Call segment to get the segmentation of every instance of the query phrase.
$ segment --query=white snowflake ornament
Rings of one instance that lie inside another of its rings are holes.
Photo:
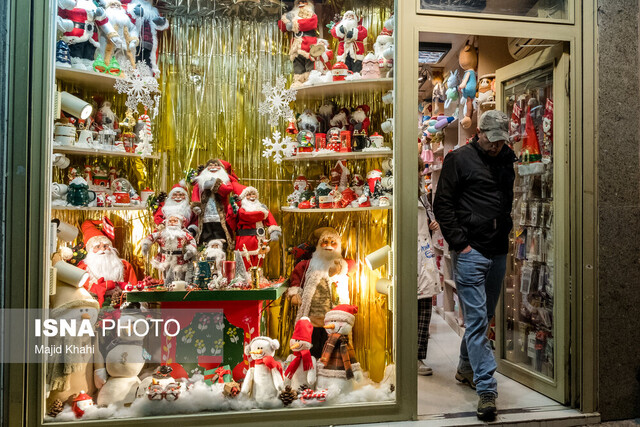
[[[273,140],[269,138],[264,138],[262,142],[265,148],[263,152],[262,156],[268,159],[273,155],[273,161],[277,164],[281,164],[282,160],[293,155],[298,144],[287,135],[283,139],[280,131],[275,131],[273,134]]]
[[[137,62],[135,70],[128,62],[124,62],[122,66],[123,75],[124,77],[116,79],[115,88],[120,94],[125,93],[128,95],[125,104],[127,107],[135,111],[138,109],[138,104],[142,104],[148,111],[153,111],[154,102],[150,94],[159,92],[158,81],[154,78],[153,73],[148,65],[143,62]]]
[[[296,99],[297,89],[285,89],[286,80],[284,76],[279,76],[276,80],[276,85],[272,87],[270,83],[264,83],[262,91],[266,99],[259,105],[259,113],[263,115],[268,115],[269,119],[268,123],[272,126],[277,126],[280,118],[288,118],[294,115],[290,105]]]

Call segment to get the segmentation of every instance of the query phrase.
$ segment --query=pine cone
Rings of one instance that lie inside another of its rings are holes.
[[[296,390],[292,390],[291,386],[286,386],[284,390],[280,393],[279,398],[283,403],[285,407],[286,406],[290,405],[293,401],[297,399],[297,394],[298,394]]]
[[[47,414],[49,416],[54,418],[62,411],[64,407],[63,403],[60,399],[56,399],[52,404]]]
[[[305,384],[302,384],[298,389],[298,393],[302,394],[305,390],[309,389],[309,386]]]
[[[392,384],[390,386],[390,392],[394,392],[395,390],[395,386],[396,385]]]

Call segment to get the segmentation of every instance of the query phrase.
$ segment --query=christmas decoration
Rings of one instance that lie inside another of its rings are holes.
[[[151,69],[145,63],[138,63],[134,69],[130,64],[125,63],[122,68],[124,73],[124,77],[117,79],[114,87],[119,94],[127,94],[127,99],[125,105],[135,111],[138,109],[140,103],[146,110],[154,110],[154,101],[151,97],[151,94],[159,91],[158,81],[153,76]]]
[[[540,150],[540,146],[537,133],[533,121],[531,111],[531,105],[528,105],[526,115],[525,133],[522,137],[522,145],[520,159],[518,166],[518,173],[522,176],[538,174],[544,173],[544,165],[541,161],[542,157]]]
[[[324,390],[315,391],[309,388],[308,388],[300,392],[300,401],[306,404],[313,402],[322,402],[326,401],[327,395],[328,390],[324,389]]]
[[[169,26],[168,21],[159,14],[158,10],[150,0],[122,0],[122,3],[126,5],[128,13],[135,19],[135,26],[140,38],[140,44],[135,52],[135,57],[136,61],[143,62],[147,64],[151,69],[156,77],[161,73],[157,64],[158,50],[158,32],[166,30]]]
[[[290,207],[297,207],[301,197],[302,193],[311,187],[306,177],[301,175],[295,179],[293,187],[294,187],[294,191],[287,197],[287,201]]]
[[[290,59],[293,63],[294,79],[293,87],[299,86],[307,80],[310,72],[314,69],[314,60],[311,56],[311,47],[317,43],[317,35],[318,19],[314,9],[313,1],[309,0],[296,0],[293,9],[282,16],[278,23],[280,30],[284,32],[288,32],[292,33],[289,54]]]
[[[254,398],[258,402],[266,402],[278,396],[283,387],[283,374],[281,365],[273,357],[276,351],[280,346],[278,341],[265,336],[259,336],[254,338],[245,347],[245,355],[250,358],[250,362],[251,366],[248,371],[242,384],[241,393],[246,396]]]
[[[358,105],[355,109],[351,114],[349,118],[350,130],[355,133],[355,132],[366,135],[368,134],[368,129],[370,122],[368,115],[371,108],[367,105]]]
[[[325,75],[332,69],[330,61],[333,60],[334,54],[330,47],[329,42],[324,39],[317,39],[316,44],[311,46],[310,53],[311,58],[314,62],[314,71],[320,72],[320,75]]]
[[[543,138],[542,149],[543,160],[544,162],[546,157],[549,161],[552,152],[553,136],[553,101],[549,98],[547,98],[545,106],[545,110],[542,121]]]
[[[298,144],[295,141],[291,139],[289,135],[283,137],[279,131],[273,131],[273,139],[268,138],[264,138],[262,142],[265,148],[263,152],[262,157],[269,159],[273,155],[273,160],[276,164],[280,164],[284,158],[292,157]]]
[[[461,98],[465,103],[463,115],[465,116],[460,123],[463,128],[467,129],[472,125],[473,107],[473,103],[476,93],[477,79],[475,70],[477,66],[478,58],[476,48],[470,44],[466,44],[459,53],[459,62],[460,66],[465,72],[462,81],[458,87],[460,91]]]
[[[292,352],[285,362],[287,368],[285,371],[285,383],[290,391],[292,388],[294,391],[304,384],[308,387],[314,387],[316,380],[316,360],[311,354],[313,325],[308,317],[302,317],[296,322],[293,334],[290,343],[290,348]]]
[[[380,78],[380,69],[377,57],[373,53],[369,53],[363,60],[363,66],[361,74],[363,79],[375,79]]]
[[[241,387],[240,384],[232,380],[232,381],[225,383],[223,390],[223,393],[225,396],[233,398],[237,396],[240,392]]]
[[[361,25],[356,15],[353,11],[346,11],[341,20],[335,24],[331,30],[332,36],[339,40],[337,55],[336,57],[337,61],[344,62],[349,70],[354,73],[359,73],[362,68],[362,62],[365,53],[364,42],[367,36],[367,29]]]
[[[59,399],[55,399],[57,400],[54,400],[50,407],[48,413],[47,411],[47,416],[55,418],[63,409],[64,407],[63,402]]]
[[[378,35],[374,44],[374,52],[378,60],[378,64],[380,69],[380,75],[383,77],[390,77],[393,69],[393,31],[394,23],[393,18],[391,18],[385,22],[384,27],[380,34]],[[388,55],[390,51],[392,55]]]
[[[487,110],[495,108],[495,74],[487,74],[479,77],[478,88],[478,94],[477,101],[480,106],[482,110]]]
[[[73,399],[72,408],[76,418],[82,418],[85,412],[88,407],[94,406],[94,402],[90,395],[89,395],[83,390]]]
[[[433,110],[433,115],[438,115],[441,109],[441,105],[446,101],[446,97],[445,90],[443,82],[443,75],[441,71],[433,71],[431,81],[433,86],[432,95]]]
[[[287,385],[280,393],[278,397],[278,398],[283,402],[284,406],[287,406],[297,399],[298,394],[296,390],[291,387],[292,386]]]
[[[284,76],[277,77],[275,85],[264,83],[262,90],[265,100],[260,105],[258,110],[260,114],[265,115],[269,117],[268,123],[272,126],[277,126],[280,119],[287,119],[293,116],[293,112],[289,104],[296,100],[297,89],[285,89],[286,80]]]
[[[104,60],[105,65],[109,68],[112,58],[116,54],[116,50],[121,50],[124,56],[117,60],[124,63],[128,60],[132,68],[136,67],[134,51],[139,44],[138,31],[130,16],[129,16],[119,0],[100,0],[104,7],[106,16],[121,40],[125,41],[117,44],[107,37],[100,37],[100,52]]]
[[[151,144],[153,137],[151,129],[151,121],[145,110],[145,113],[139,116],[138,123],[144,124],[143,125],[138,134],[139,140],[140,141],[135,150],[136,154],[140,154],[142,158],[149,156],[153,153],[153,148]]]

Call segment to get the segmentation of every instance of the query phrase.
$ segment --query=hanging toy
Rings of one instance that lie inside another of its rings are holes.
[[[473,109],[473,103],[476,94],[477,78],[475,70],[477,66],[478,60],[477,53],[475,47],[468,43],[467,43],[459,54],[459,64],[465,71],[462,81],[458,87],[461,94],[461,101],[464,101],[465,105],[464,110],[464,117],[460,123],[464,129],[470,128],[472,123]]]
[[[458,71],[457,69],[450,72],[447,81],[446,100],[444,105],[445,109],[449,108],[452,101],[456,101],[459,99],[458,88],[459,82]]]
[[[522,146],[519,166],[518,167],[518,171],[521,176],[540,174],[544,173],[544,165],[542,162],[542,156],[540,152],[540,147],[537,134],[531,114],[531,104],[527,108],[526,118],[525,133],[522,137]]]
[[[434,134],[442,130],[450,124],[455,121],[455,116],[437,116],[439,117],[434,117],[427,121],[427,132],[430,134]]]
[[[545,112],[543,116],[542,123],[543,136],[542,151],[543,158],[551,156],[552,145],[553,141],[553,101],[548,98],[545,105]]]
[[[521,122],[522,109],[520,105],[520,101],[516,100],[513,105],[511,117],[509,125],[509,140],[511,144],[518,142],[521,138],[521,134],[520,130]]]

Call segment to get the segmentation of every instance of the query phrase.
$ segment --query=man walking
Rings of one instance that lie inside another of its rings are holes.
[[[485,422],[496,418],[497,381],[492,377],[497,367],[487,334],[488,323],[495,313],[505,272],[509,233],[512,227],[511,213],[515,175],[513,165],[517,159],[513,151],[505,144],[508,139],[508,118],[503,112],[494,110],[483,113],[478,124],[478,133],[470,143],[447,155],[444,162],[434,201],[434,212],[443,234],[452,252],[455,282],[464,317],[466,329],[461,345],[459,362],[456,379],[475,388],[479,397],[477,417]]]

